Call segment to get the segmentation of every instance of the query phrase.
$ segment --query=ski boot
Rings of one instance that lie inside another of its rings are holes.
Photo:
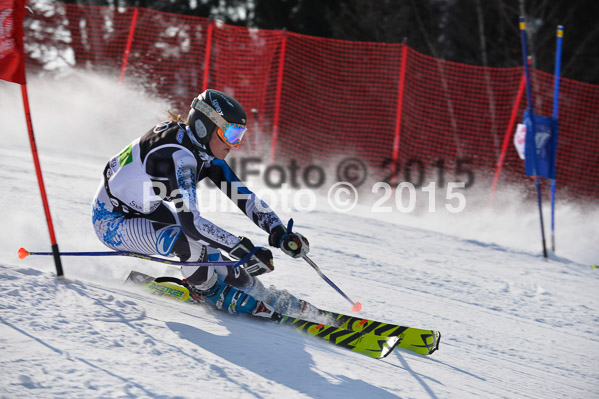
[[[190,295],[196,299],[209,303],[220,310],[224,310],[231,314],[241,314],[250,315],[276,321],[281,319],[280,313],[279,315],[272,306],[237,288],[223,282],[218,278],[212,278],[207,282],[200,285],[189,286]]]
[[[278,290],[275,286],[271,285],[268,289],[256,278],[253,286],[244,289],[245,292],[255,298],[264,302],[275,310],[275,312],[291,316],[304,318],[307,316],[315,316],[320,315],[321,311],[307,301],[301,300],[291,294],[286,290]]]

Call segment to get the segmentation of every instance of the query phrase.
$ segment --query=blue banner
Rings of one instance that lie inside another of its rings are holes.
[[[528,176],[537,176],[551,179],[555,179],[556,175],[557,129],[557,121],[553,118],[534,115],[528,109],[524,111],[524,123],[526,127],[525,162],[525,171]]]

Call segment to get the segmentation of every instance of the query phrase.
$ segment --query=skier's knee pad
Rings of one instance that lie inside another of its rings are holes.
[[[210,261],[209,247],[192,240],[189,240],[187,237],[182,235],[175,244],[172,252],[183,261],[189,261],[206,262]],[[216,279],[215,272],[215,268],[212,266],[186,266],[181,268],[181,273],[190,285],[196,286],[200,285],[210,287],[213,283],[212,279]]]
[[[193,273],[189,275],[182,271],[182,273],[189,284],[193,286],[198,290],[202,291],[208,289],[214,285],[217,280],[217,276],[212,267],[197,267]]]

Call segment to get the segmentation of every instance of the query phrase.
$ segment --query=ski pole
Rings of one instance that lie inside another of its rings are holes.
[[[344,292],[325,275],[321,271],[319,267],[308,257],[305,254],[302,258],[317,272],[319,276],[340,294],[349,302],[352,304],[352,312],[359,312],[362,306],[360,302],[355,302],[348,297]],[[292,232],[293,223],[293,219],[290,219],[288,223],[287,230],[288,234]]]
[[[221,266],[228,266],[239,267],[241,261],[204,262],[187,262],[171,260],[148,255],[125,251],[101,251],[99,252],[60,252],[60,256],[124,256],[131,257],[158,262],[170,265],[179,266],[194,266],[198,267]],[[38,252],[28,251],[21,247],[18,251],[19,258],[22,259],[30,255],[53,255],[53,252]]]
[[[325,281],[346,299],[346,300],[352,304],[352,312],[359,312],[362,306],[360,302],[354,302],[338,287],[327,277],[320,271],[320,269],[311,259],[304,255],[303,258],[308,264],[310,264],[323,280]]]

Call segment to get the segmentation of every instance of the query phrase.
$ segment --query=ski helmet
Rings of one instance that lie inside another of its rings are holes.
[[[190,111],[188,115],[188,124],[192,132],[198,141],[205,145],[209,142],[212,134],[215,130],[220,138],[231,147],[238,147],[246,130],[246,114],[243,108],[237,100],[223,92],[211,89],[208,89],[199,95],[192,102]]]

